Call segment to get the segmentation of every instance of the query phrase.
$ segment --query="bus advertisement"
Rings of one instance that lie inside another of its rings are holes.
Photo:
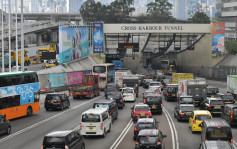
[[[24,116],[30,116],[34,113],[39,112],[40,108],[39,97],[39,85],[38,78],[36,72],[20,72],[16,73],[12,73],[2,74],[0,76],[0,113],[5,116],[8,120]]]

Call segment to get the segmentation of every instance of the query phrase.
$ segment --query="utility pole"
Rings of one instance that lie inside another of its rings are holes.
[[[24,27],[23,12],[23,0],[21,0],[21,69],[24,73]]]
[[[9,72],[11,72],[11,0],[8,0],[8,5],[9,9],[8,7],[9,12],[8,10],[9,18],[8,17],[9,21],[8,19],[9,26],[8,24],[9,34]]]
[[[18,56],[19,58],[18,53],[18,24],[17,20],[18,22],[17,17],[17,0],[15,0],[15,4],[16,2],[15,7],[15,12],[16,10],[15,15],[16,19],[15,17],[16,21],[16,30],[15,28],[16,34],[16,71],[18,71]]]
[[[4,0],[0,1],[3,3],[1,3],[1,7],[2,11],[1,9],[2,13],[2,21],[1,19],[2,23],[2,34],[1,32],[2,36],[2,73],[4,73],[4,43],[3,30],[3,20],[4,22],[3,15],[4,17],[3,12],[3,4]]]

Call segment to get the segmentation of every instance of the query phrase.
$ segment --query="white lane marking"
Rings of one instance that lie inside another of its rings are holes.
[[[110,148],[111,149],[116,149],[120,143],[126,135],[130,129],[133,124],[132,119],[131,119],[120,135],[112,145]]]
[[[0,143],[1,143],[10,139],[18,135],[34,128],[47,122],[61,116],[62,115],[66,113],[74,110],[80,107],[93,101],[100,97],[101,96],[97,97],[93,99],[78,105],[72,108],[70,108],[67,110],[59,113],[53,116],[43,120],[34,124],[23,129],[12,134],[1,139],[0,138]]]
[[[165,108],[163,109],[167,111],[165,112],[167,112],[170,119],[175,133],[176,143],[176,149],[179,149],[179,143],[178,134],[176,128],[172,119],[170,115],[166,109]]]
[[[175,149],[175,143],[174,132],[172,126],[172,125],[168,116],[167,112],[163,106],[163,110],[168,121],[169,126],[171,131],[172,141],[172,145],[173,149]]]

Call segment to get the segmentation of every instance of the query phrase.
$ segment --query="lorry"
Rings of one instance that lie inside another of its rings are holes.
[[[99,75],[95,75],[88,74],[84,75],[83,76],[82,80],[83,80],[81,84],[73,86],[70,86],[68,90],[69,90],[70,95],[75,99],[78,97],[80,98],[84,97],[92,99],[93,97],[98,96],[100,95],[99,80]]]
[[[179,80],[187,80],[195,78],[194,77],[193,73],[172,73],[172,84],[178,84]]]
[[[138,97],[139,93],[139,79],[138,75],[126,75],[124,76],[123,77],[123,87],[132,87],[134,90],[136,94],[136,97]]]
[[[237,94],[237,75],[228,75],[227,78],[227,93],[231,93],[235,98],[236,100]]]
[[[28,53],[27,50],[24,50],[24,65],[30,65],[30,57],[26,54]],[[16,60],[16,52],[13,50],[11,50],[11,57],[14,58],[15,62]],[[21,65],[21,51],[18,51],[18,64]]]
[[[54,52],[58,53],[58,47],[57,43],[50,43],[49,47],[39,47],[38,51],[37,52],[38,56],[37,54],[38,58],[42,61],[40,62],[43,62],[42,55],[43,52]]]
[[[200,105],[201,101],[205,99],[207,95],[207,81],[205,80],[201,80],[191,79],[189,80],[179,80],[178,85],[178,91],[177,95],[178,99],[178,101],[181,96],[185,96],[188,95],[193,97],[193,101],[195,105]]]
[[[4,67],[7,68],[9,67],[9,51],[4,51]],[[11,56],[11,66],[13,67],[16,63],[15,59]],[[0,67],[2,67],[2,51],[0,51]]]
[[[128,73],[126,72],[115,72],[115,83],[119,85],[120,88],[124,87],[123,86],[123,76],[128,75]]]

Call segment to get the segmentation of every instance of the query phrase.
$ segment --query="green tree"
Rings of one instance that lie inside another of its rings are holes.
[[[233,54],[236,55],[237,53],[237,47],[236,49],[237,45],[237,41],[228,41],[226,42],[225,43],[225,47],[229,54]]]
[[[202,12],[196,12],[194,16],[188,19],[189,21],[189,23],[204,24],[210,24],[210,19],[207,15],[206,13]]]
[[[148,12],[147,17],[148,23],[164,23],[173,22],[174,19],[173,18],[171,15],[171,12],[170,12],[172,8],[173,7],[171,3],[168,2],[168,0],[155,0],[155,2],[152,2],[147,5],[147,14]]]

